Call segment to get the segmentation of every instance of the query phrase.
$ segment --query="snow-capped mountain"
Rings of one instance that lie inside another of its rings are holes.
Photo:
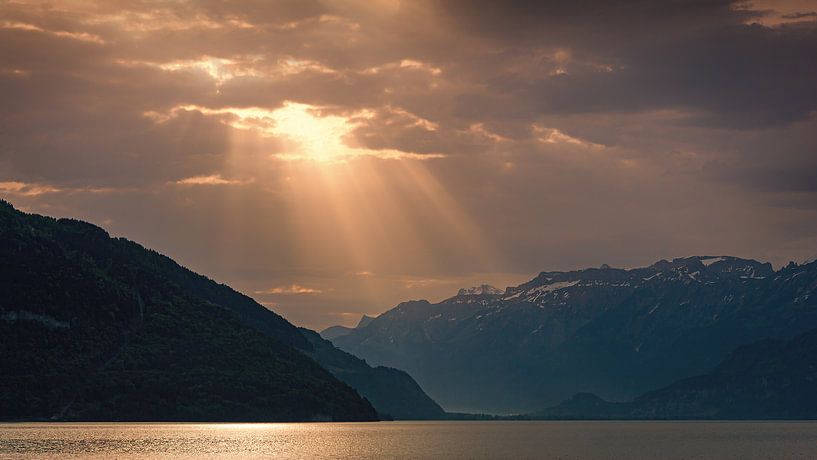
[[[449,410],[511,413],[546,407],[584,390],[611,400],[623,400],[673,381],[708,371],[737,346],[767,337],[787,338],[817,326],[817,264],[791,264],[776,272],[770,264],[728,256],[697,256],[657,262],[651,266],[626,270],[606,267],[564,272],[543,272],[531,281],[502,291],[485,286],[462,290],[455,296],[434,305],[426,301],[405,302],[379,316],[366,327],[334,339],[334,344],[372,363],[407,369],[434,398]]]
[[[493,286],[486,284],[482,284],[481,286],[477,286],[468,288],[464,288],[459,290],[457,296],[471,296],[494,295],[500,295],[505,292]]]

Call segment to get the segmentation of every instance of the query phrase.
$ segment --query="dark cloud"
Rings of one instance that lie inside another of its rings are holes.
[[[810,11],[812,12],[798,12],[787,14],[785,14],[781,15],[782,18],[787,19],[797,19],[812,18],[817,17],[817,12],[816,12]]]
[[[454,2],[443,2],[444,9],[451,12],[453,22],[466,26],[471,34],[490,37],[504,52],[491,54],[492,65],[484,61],[473,67],[494,92],[475,91],[460,95],[459,115],[530,118],[540,114],[622,112],[668,109],[696,112],[694,120],[701,124],[740,128],[762,127],[806,119],[817,107],[817,90],[812,83],[817,77],[817,61],[804,57],[817,54],[817,28],[814,23],[790,24],[772,28],[744,22],[759,14],[736,8],[728,2],[582,2],[529,4],[525,2],[483,2],[489,5],[467,8]],[[529,51],[542,49],[538,55]]]
[[[769,192],[784,193],[788,192],[813,194],[817,192],[817,185],[813,179],[817,173],[817,138],[814,134],[817,130],[817,119],[804,122],[796,123],[781,129],[756,131],[721,143],[722,149],[740,153],[736,155],[725,155],[720,158],[715,157],[707,167],[706,172],[721,181],[736,182],[749,189],[759,189]],[[817,205],[817,199],[811,205]]]

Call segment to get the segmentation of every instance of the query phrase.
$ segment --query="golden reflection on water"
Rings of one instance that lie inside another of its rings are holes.
[[[248,430],[257,429],[267,429],[271,430],[278,429],[292,429],[294,425],[299,425],[292,423],[212,423],[208,424],[196,424],[197,427],[211,429],[244,429]]]
[[[204,458],[233,459],[258,458],[314,458],[318,459],[355,458],[675,458],[817,458],[817,422],[512,422],[392,422],[370,423],[180,423],[162,424],[140,423],[38,423],[0,424],[0,458],[29,458],[52,459],[62,458],[123,459],[166,458],[173,459]]]

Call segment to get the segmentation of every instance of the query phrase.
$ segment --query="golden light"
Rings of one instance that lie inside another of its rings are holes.
[[[337,163],[356,157],[367,156],[388,159],[412,159],[425,160],[442,157],[438,154],[421,154],[393,149],[373,149],[348,145],[346,140],[356,128],[375,115],[371,111],[361,110],[343,116],[339,115],[322,114],[319,108],[306,104],[287,102],[282,107],[269,113],[270,125],[266,133],[290,140],[295,144],[286,152],[275,154],[278,158],[289,160],[310,160],[320,163]]]
[[[362,110],[345,115],[322,114],[320,108],[302,103],[285,102],[282,107],[272,110],[257,107],[212,109],[195,105],[187,105],[175,107],[168,113],[147,112],[143,115],[159,123],[172,119],[181,111],[196,111],[209,115],[225,115],[222,122],[238,130],[254,132],[264,137],[273,138],[284,143],[285,150],[271,155],[284,160],[307,160],[325,164],[342,162],[353,157],[368,156],[389,159],[403,159],[408,158],[422,160],[441,158],[440,154],[421,154],[393,149],[371,149],[363,147],[354,147],[347,144],[346,139],[354,130],[373,115],[370,111]]]
[[[298,145],[297,151],[291,151],[278,156],[287,159],[309,159],[321,162],[330,162],[359,155],[361,149],[349,148],[342,139],[356,127],[345,118],[336,115],[316,116],[314,108],[305,104],[287,103],[284,107],[272,112],[271,116],[275,123],[271,132],[295,141]]]
[[[405,288],[406,279],[414,280],[416,273],[434,273],[450,257],[469,261],[475,271],[487,272],[488,268],[502,263],[502,255],[492,246],[478,224],[447,189],[426,160],[443,157],[391,149],[374,149],[347,144],[356,129],[381,114],[367,111],[329,113],[323,108],[301,103],[287,102],[273,110],[257,107],[230,107],[215,109],[192,105],[180,106],[163,113],[150,112],[144,115],[157,123],[163,123],[186,112],[196,111],[216,119],[232,128],[229,160],[216,173],[178,180],[179,185],[231,186],[229,194],[248,184],[271,195],[281,205],[271,235],[287,235],[290,246],[285,256],[289,263],[302,267],[347,273],[356,280],[357,295],[367,298],[371,304],[392,302],[394,282]],[[269,294],[288,295],[309,294],[318,295],[327,292],[318,281],[307,279],[276,287],[263,286]],[[413,126],[430,131],[438,130],[437,125],[397,107],[388,107],[386,115],[397,115]],[[227,221],[237,223],[247,220],[237,215]],[[483,127],[478,127],[485,137],[492,134]],[[402,273],[395,273],[393,267],[401,267]],[[242,234],[237,228],[228,234]]]

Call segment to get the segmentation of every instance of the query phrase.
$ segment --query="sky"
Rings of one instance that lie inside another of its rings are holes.
[[[29,1],[0,1],[0,196],[23,211],[87,220],[174,258],[181,264],[242,291],[298,325],[318,329],[335,324],[354,325],[362,314],[378,314],[407,299],[443,300],[463,287],[488,283],[502,288],[524,282],[539,272],[600,266],[633,267],[687,255],[735,255],[781,264],[817,256],[817,1],[671,1],[583,0],[548,2],[465,0]]]

